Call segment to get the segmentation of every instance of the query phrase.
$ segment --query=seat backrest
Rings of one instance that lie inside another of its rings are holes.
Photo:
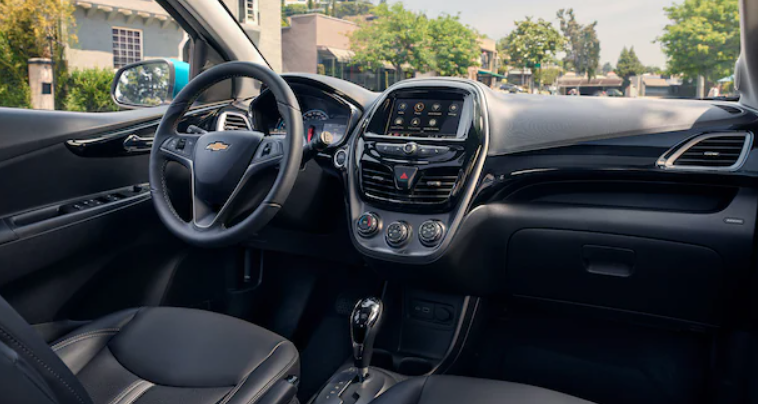
[[[4,299],[0,296],[0,394],[3,403],[42,403],[47,402],[61,404],[92,404],[90,397],[75,376],[50,348],[42,338]]]

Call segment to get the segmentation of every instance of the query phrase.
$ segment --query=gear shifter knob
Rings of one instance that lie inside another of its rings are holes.
[[[383,309],[383,304],[380,299],[373,297],[368,297],[357,302],[350,316],[350,329],[352,342],[355,368],[357,368],[362,379],[366,377],[368,373],[368,369],[373,351],[373,344],[381,324]]]

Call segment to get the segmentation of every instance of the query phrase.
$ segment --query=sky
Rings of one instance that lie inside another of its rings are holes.
[[[505,36],[514,28],[513,22],[530,16],[551,21],[557,29],[558,22],[555,16],[557,11],[562,8],[573,8],[577,21],[581,24],[587,24],[597,20],[597,31],[601,47],[601,67],[606,61],[615,66],[622,48],[633,46],[638,57],[644,65],[665,68],[665,55],[661,52],[660,44],[652,42],[660,35],[668,21],[662,9],[673,4],[674,0],[576,0],[572,1],[560,0],[404,0],[405,7],[418,11],[423,11],[430,17],[435,17],[442,12],[453,14],[459,13],[463,22],[491,38],[496,40]]]

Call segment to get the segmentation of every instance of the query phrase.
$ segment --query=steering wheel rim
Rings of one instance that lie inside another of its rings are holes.
[[[158,215],[171,232],[183,240],[197,246],[214,247],[239,243],[262,228],[274,217],[286,200],[295,183],[302,159],[304,131],[301,111],[294,93],[286,82],[276,73],[262,65],[240,61],[224,63],[211,68],[192,79],[170,104],[157,129],[151,151],[149,167],[149,179],[152,197]],[[256,131],[218,131],[200,135],[182,134],[178,132],[178,124],[195,100],[206,90],[221,81],[238,77],[248,77],[261,81],[273,93],[279,112],[287,126],[287,134],[283,136],[266,136]],[[259,205],[246,217],[229,228],[224,222],[230,213],[235,198],[256,173],[278,164],[279,171],[271,189]],[[166,185],[165,172],[167,164],[173,160],[190,169],[192,185],[192,220],[188,223],[182,219],[171,204]],[[217,212],[218,201],[223,200],[226,195],[226,199]]]

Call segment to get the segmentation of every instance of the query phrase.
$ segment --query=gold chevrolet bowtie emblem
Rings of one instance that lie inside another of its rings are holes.
[[[229,148],[229,145],[219,141],[208,144],[206,147],[206,150],[217,151],[221,151],[225,150]]]

